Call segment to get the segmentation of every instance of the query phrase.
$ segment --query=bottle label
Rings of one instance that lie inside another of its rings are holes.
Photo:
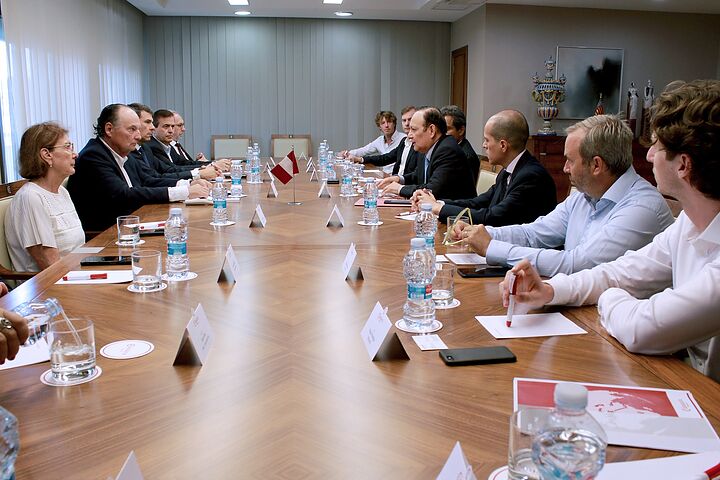
[[[241,183],[241,178],[232,178],[232,185],[240,185]]]
[[[373,199],[374,200],[365,199],[364,202],[364,208],[377,208],[377,200]]]
[[[222,199],[218,199],[213,201],[213,207],[216,209],[220,209],[218,208],[224,209],[226,208],[227,204],[226,200]]]
[[[426,247],[430,248],[434,248],[435,244],[435,242],[434,237],[426,237],[425,239],[426,243]]]
[[[432,299],[432,284],[423,285],[417,284],[408,283],[408,299],[418,300],[419,299]]]
[[[169,242],[167,248],[168,255],[177,255],[175,254],[183,255],[187,254],[187,242]]]
[[[252,166],[251,169],[251,173],[254,174],[259,174],[260,172],[260,167],[258,166]]]
[[[352,178],[348,176],[343,176],[342,181],[342,183],[347,185],[352,183]]]

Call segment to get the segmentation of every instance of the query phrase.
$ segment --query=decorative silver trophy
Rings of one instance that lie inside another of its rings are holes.
[[[551,56],[545,62],[546,73],[543,79],[539,78],[537,73],[531,77],[535,86],[532,91],[532,98],[538,104],[537,111],[538,116],[543,119],[543,127],[538,132],[539,135],[556,135],[556,132],[552,129],[551,120],[557,117],[559,110],[557,105],[565,100],[565,88],[566,78],[564,74],[556,80],[553,73],[556,63]]]

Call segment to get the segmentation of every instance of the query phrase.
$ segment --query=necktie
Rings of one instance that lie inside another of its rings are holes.
[[[190,160],[189,156],[186,153],[186,152],[179,142],[175,142],[177,143],[175,145],[180,156],[185,158],[186,160]]]
[[[508,179],[510,175],[508,171],[504,169],[499,173],[499,190],[497,198],[499,202],[504,199],[506,194],[507,189]]]
[[[425,156],[424,172],[424,176],[423,183],[427,183],[427,174],[429,167],[430,162],[430,158],[427,156]]]

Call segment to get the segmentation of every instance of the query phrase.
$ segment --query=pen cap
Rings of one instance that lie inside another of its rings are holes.
[[[556,407],[561,409],[576,410],[583,410],[586,408],[588,400],[588,391],[584,386],[574,383],[558,383],[555,388],[554,395],[554,399]]]

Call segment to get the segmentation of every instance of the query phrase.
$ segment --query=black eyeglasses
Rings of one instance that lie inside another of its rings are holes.
[[[47,149],[61,148],[61,147],[71,152],[74,151],[74,143],[70,142],[68,142],[63,144],[50,146],[46,146]]]

